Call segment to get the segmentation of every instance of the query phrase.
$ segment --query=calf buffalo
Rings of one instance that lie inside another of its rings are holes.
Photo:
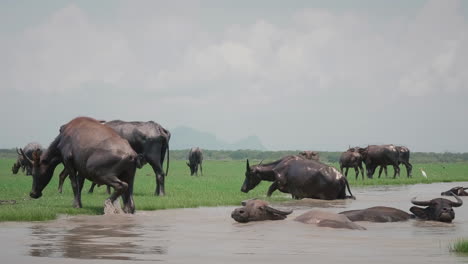
[[[468,189],[467,187],[455,187],[445,192],[442,192],[441,195],[446,196],[450,196],[454,194],[456,194],[458,196],[468,196],[468,192],[464,191]]]
[[[192,177],[195,173],[198,177],[198,167],[200,167],[201,175],[203,175],[202,168],[203,155],[201,149],[198,147],[194,147],[196,148],[191,148],[190,153],[189,151],[188,157],[189,163],[188,161],[187,165],[190,169],[191,175]]]
[[[28,161],[32,159],[32,152],[38,149],[43,149],[41,145],[39,143],[31,142],[33,143],[29,143],[22,149],[25,154],[28,158],[29,159],[25,159],[18,149],[16,149],[18,156],[17,155],[17,160],[14,164],[12,168],[12,172],[13,174],[17,174],[19,169],[22,168],[23,172],[26,171],[26,175],[32,175],[32,164]]]
[[[329,200],[336,199],[344,199],[349,197],[346,194],[346,186],[353,199],[354,197],[350,190],[347,179],[339,172],[335,168],[319,162],[311,160],[305,160],[294,156],[290,156],[271,164],[267,164],[263,166],[257,166],[251,169],[247,159],[247,166],[246,177],[243,185],[240,191],[247,192],[255,187],[262,179],[273,181],[275,185],[270,186],[269,195],[271,189],[278,189],[285,193],[290,193],[295,199],[308,198],[312,198]]]
[[[371,145],[365,148],[359,148],[359,153],[361,154],[367,170],[367,177],[372,178],[376,168],[379,166],[383,166],[392,165],[395,172],[393,178],[400,174],[400,170],[398,165],[399,157],[399,153],[394,145]]]
[[[270,207],[267,202],[260,200],[253,199],[251,200],[243,201],[242,204],[243,207],[235,209],[231,214],[231,217],[238,222],[243,223],[253,221],[276,220],[281,220],[285,219],[288,215],[292,213],[292,211],[283,211]]]
[[[343,174],[343,168],[346,168],[344,175],[347,177],[348,171],[349,168],[353,168],[355,169],[356,179],[357,181],[359,174],[359,169],[360,169],[362,177],[363,180],[364,178],[364,170],[362,166],[363,159],[357,148],[349,148],[347,151],[342,153],[339,160],[340,168],[341,173]]]
[[[136,167],[141,165],[141,157],[132,149],[127,140],[123,139],[113,130],[94,119],[86,117],[79,117],[62,126],[59,134],[45,151],[35,150],[30,161],[33,165],[33,183],[30,195],[34,199],[42,196],[42,191],[50,181],[57,165],[63,163],[70,176],[74,193],[74,207],[81,208],[81,190],[85,178],[97,183],[113,186],[114,191],[106,201],[106,205],[113,204],[116,199],[121,196],[124,204],[123,210],[127,213],[134,213],[135,209],[133,198],[133,186]],[[24,157],[28,159],[25,153],[21,151]]]

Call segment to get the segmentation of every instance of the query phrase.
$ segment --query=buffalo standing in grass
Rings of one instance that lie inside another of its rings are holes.
[[[170,132],[157,123],[152,121],[144,122],[132,121],[134,122],[129,122],[118,120],[112,120],[114,121],[104,122],[105,125],[111,128],[124,139],[127,140],[134,151],[143,157],[142,164],[149,163],[155,173],[156,183],[155,195],[165,195],[165,177],[168,173],[169,163],[169,141],[171,136]],[[60,176],[59,188],[59,192],[61,192],[63,182],[67,176],[66,172]],[[166,172],[165,174],[162,167],[165,157],[167,151],[167,157]],[[93,184],[88,192],[92,193],[95,186],[95,184]]]
[[[70,176],[74,193],[74,207],[81,208],[81,190],[85,178],[99,184],[111,185],[115,190],[106,201],[106,205],[112,205],[118,197],[122,196],[124,213],[135,213],[135,208],[133,197],[133,187],[136,168],[141,166],[142,160],[125,139],[121,138],[115,131],[94,119],[86,117],[78,117],[61,127],[59,134],[44,152],[38,150],[34,151],[31,162],[33,166],[33,183],[30,195],[34,199],[42,196],[42,191],[50,181],[57,164],[63,163]],[[23,151],[23,156],[27,158]]]
[[[253,168],[249,166],[248,159],[246,166],[247,170],[246,175],[241,191],[247,192],[259,184],[261,180],[272,180],[276,184],[273,188],[285,193],[290,193],[295,199],[312,198],[330,200],[337,199],[354,198],[350,190],[347,179],[339,172],[335,168],[319,162],[311,160],[306,160],[293,156],[263,166],[259,164]],[[346,196],[346,187],[351,196]],[[273,184],[268,192],[272,189]]]
[[[345,215],[352,221],[390,222],[403,221],[413,218],[416,218],[422,220],[427,220],[451,223],[455,217],[455,213],[452,207],[458,207],[462,206],[463,202],[458,196],[452,193],[457,202],[452,201],[444,198],[438,198],[427,201],[417,201],[414,197],[411,201],[415,206],[411,207],[410,210],[413,214],[413,215],[407,213],[401,210],[395,208],[379,206],[360,210],[345,211],[340,213]],[[425,208],[417,207],[418,206],[425,206]]]
[[[356,179],[357,181],[359,174],[359,169],[360,169],[362,177],[363,180],[364,178],[364,170],[362,165],[363,161],[363,159],[361,155],[358,150],[360,148],[349,148],[347,151],[342,153],[339,160],[340,168],[341,173],[343,174],[343,168],[345,168],[345,174],[344,172],[345,177],[347,177],[348,171],[349,168],[353,168],[355,169]]]
[[[191,148],[190,153],[189,151],[188,157],[189,163],[188,161],[187,165],[190,169],[191,175],[192,177],[195,173],[197,177],[198,175],[198,167],[200,167],[201,175],[203,175],[202,166],[203,159],[203,155],[201,149],[198,147],[194,147],[196,148]]]
[[[398,165],[403,164],[405,165],[407,173],[407,176],[408,178],[412,176],[412,166],[410,162],[409,163],[410,155],[410,151],[407,147],[401,146],[395,146],[395,147],[399,153]],[[387,170],[386,166],[381,166],[379,170],[379,173],[378,178],[382,177],[381,176],[382,170],[386,171],[385,172],[386,178],[387,176]]]
[[[32,164],[28,161],[32,159],[32,154],[34,150],[41,149],[42,151],[43,147],[38,143],[32,142],[33,143],[29,143],[22,149],[25,154],[28,158],[29,159],[25,159],[18,149],[16,149],[18,155],[17,160],[14,164],[12,168],[12,172],[13,174],[17,174],[20,168],[22,168],[23,172],[26,171],[26,175],[32,175]]]
[[[376,168],[379,166],[383,166],[392,165],[395,172],[393,178],[400,174],[400,170],[398,165],[399,157],[399,153],[394,145],[371,145],[365,148],[359,148],[358,150],[361,155],[366,166],[367,172],[367,177],[372,178]]]

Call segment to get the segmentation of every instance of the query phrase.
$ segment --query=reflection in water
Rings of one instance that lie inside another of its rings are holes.
[[[56,226],[50,223],[46,224],[38,224],[30,227],[31,231],[32,242],[30,245],[29,255],[38,257],[67,258],[90,259],[144,260],[147,256],[167,254],[167,241],[163,239],[159,239],[160,245],[151,245],[147,246],[143,243],[147,234],[145,232],[139,224],[132,222],[131,217],[119,216],[105,216],[103,217],[93,217],[95,221],[82,221],[78,220],[57,221]],[[162,226],[158,226],[151,231],[157,231],[151,235],[153,241],[158,240],[167,227]]]

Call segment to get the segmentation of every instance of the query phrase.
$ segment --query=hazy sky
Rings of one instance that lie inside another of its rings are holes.
[[[279,0],[237,1],[0,1],[0,148],[22,146],[29,141],[37,141],[47,146],[58,133],[59,126],[80,115],[92,116],[99,119],[154,120],[169,129],[182,125],[216,134],[221,140],[234,141],[249,135],[257,135],[268,149],[344,150],[350,145],[359,145],[391,143],[407,145],[414,151],[440,151],[468,152],[468,2],[455,0],[425,1],[375,1],[285,1]]]

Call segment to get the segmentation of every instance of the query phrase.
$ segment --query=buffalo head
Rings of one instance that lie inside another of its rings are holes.
[[[189,162],[186,163],[188,167],[189,167],[191,172],[191,176],[192,176],[197,172],[198,168],[198,164],[196,163],[187,163]]]
[[[319,156],[318,152],[314,151],[303,151],[299,153],[299,155],[304,157],[305,158],[309,160],[314,160],[319,161]]]
[[[415,206],[411,207],[410,210],[416,217],[426,220],[430,220],[450,223],[455,217],[455,213],[452,207],[460,207],[464,202],[456,195],[452,193],[452,194],[458,202],[456,202],[443,198],[438,198],[427,201],[416,201],[414,197],[411,201],[414,205],[422,206],[426,206],[426,208],[422,208]]]
[[[281,220],[285,219],[288,215],[292,213],[292,211],[281,211],[273,208],[269,206],[267,202],[261,200],[251,199],[253,200],[242,201],[242,207],[236,209],[231,213],[231,217],[236,221],[242,223],[246,223],[250,221],[277,220]]]
[[[440,194],[443,196],[451,196],[452,194],[453,193],[459,196],[468,196],[468,192],[464,191],[468,189],[468,188],[460,187],[454,187],[447,191]]]
[[[258,170],[257,166],[250,167],[248,159],[247,158],[246,165],[245,179],[241,189],[241,191],[245,193],[249,192],[249,191],[257,186],[261,181],[261,177]]]

